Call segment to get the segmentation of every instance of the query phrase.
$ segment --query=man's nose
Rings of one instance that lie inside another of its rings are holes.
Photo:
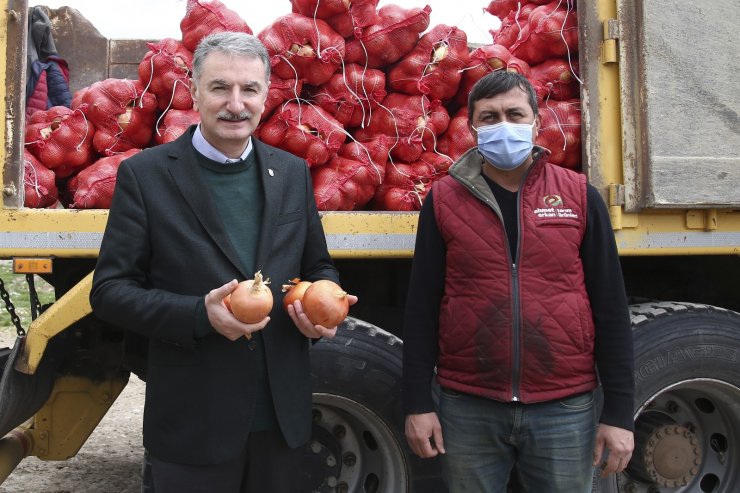
[[[237,87],[230,91],[227,102],[227,109],[234,112],[240,112],[244,107],[244,103],[240,89]]]

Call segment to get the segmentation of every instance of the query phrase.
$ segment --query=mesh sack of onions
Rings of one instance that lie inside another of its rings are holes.
[[[385,185],[408,188],[412,188],[421,184],[425,185],[431,183],[435,178],[437,171],[432,163],[422,159],[420,155],[420,159],[413,163],[390,162],[386,167],[386,172],[384,180]]]
[[[503,46],[509,49],[520,39],[522,29],[526,24],[530,14],[539,5],[531,3],[528,3],[520,8],[513,10],[507,15],[501,19],[501,24],[497,30],[493,32],[493,40],[494,44]]]
[[[290,102],[275,111],[268,121],[264,122],[260,127],[259,136],[263,142],[285,150],[305,159],[309,167],[326,163],[335,155],[346,138],[346,134],[342,125],[325,111],[319,107],[307,104],[301,104]]]
[[[385,171],[389,140],[383,138],[374,140],[369,147],[354,141],[342,146],[337,154],[325,165],[311,168],[314,190],[314,194],[319,210],[338,210],[342,211],[357,210],[363,208],[374,195],[375,191],[382,181]]]
[[[567,101],[547,101],[539,107],[539,113],[541,117],[541,124],[536,141],[536,144],[546,148],[550,151],[550,163],[577,170],[581,168],[581,105],[579,99]]]
[[[55,173],[46,167],[27,150],[24,150],[24,206],[31,208],[44,208],[52,206],[57,202],[58,196],[58,192],[55,180]]]
[[[157,43],[146,43],[150,49],[139,64],[139,79],[144,86],[144,91],[150,91],[156,95],[160,111],[164,111],[170,108],[180,110],[185,110],[192,107],[193,103],[189,87],[189,79],[192,66],[192,53],[177,40],[170,38],[165,38]]]
[[[388,79],[390,87],[394,90],[408,94],[425,94],[431,99],[438,99],[444,102],[451,100],[457,93],[461,78],[461,72],[468,62],[469,54],[466,33],[456,27],[439,24],[423,35],[411,52],[407,54],[396,64],[388,70]]]
[[[313,102],[320,106],[347,128],[359,127],[370,119],[373,113],[386,96],[385,84],[387,80],[383,71],[375,69],[366,69],[356,64],[348,64],[343,71],[336,72],[328,82],[320,86],[309,89],[309,94]]]
[[[393,4],[389,4],[379,9],[377,22],[355,33],[355,38],[347,43],[345,60],[374,68],[384,67],[397,61],[412,50],[418,41],[420,33],[424,32],[429,26],[431,7],[406,9]]]
[[[192,109],[186,110],[177,110],[171,109],[160,118],[160,120],[154,134],[154,143],[158,145],[176,140],[179,137],[191,126],[200,122],[200,116],[198,112]]]
[[[577,77],[578,69],[578,63],[575,59],[572,63],[565,59],[550,59],[531,67],[531,72],[529,78],[536,92],[538,101],[541,102],[546,99],[565,100],[578,99],[580,95],[580,84]]]
[[[530,70],[529,64],[513,56],[505,46],[497,44],[489,44],[478,47],[470,53],[467,65],[463,70],[462,76],[456,98],[456,102],[461,105],[467,105],[467,101],[468,95],[476,82],[489,73],[498,70],[505,70],[519,73],[529,78]]]
[[[552,0],[491,0],[488,6],[484,10],[497,17],[500,19],[504,19],[511,11],[515,12],[528,5],[532,5],[535,6],[549,3]]]
[[[408,186],[395,186],[384,183],[379,186],[374,196],[369,205],[372,210],[389,211],[418,211],[427,195],[431,185],[427,183],[420,182],[416,184]]]
[[[113,155],[134,148],[140,149],[148,146],[151,140],[157,109],[157,100],[153,93],[143,93],[141,82],[137,80],[112,79],[96,82],[83,90],[79,98],[80,108],[95,125],[96,130],[93,140],[93,146],[100,154]]]
[[[28,119],[25,130],[25,148],[47,168],[51,169],[59,177],[66,177],[89,165],[96,159],[97,155],[93,147],[93,137],[95,133],[95,127],[80,109],[73,110],[63,106],[57,106],[45,111],[37,111]]]
[[[70,208],[89,209],[97,208],[106,209],[110,208],[116,181],[117,172],[121,162],[125,159],[139,152],[141,149],[130,149],[122,153],[102,158],[70,179],[68,186],[68,191],[74,195]]]
[[[468,124],[468,120],[467,107],[461,107],[453,116],[447,129],[438,140],[438,151],[455,161],[471,148],[476,146],[477,142],[471,133]]]
[[[517,40],[510,48],[511,53],[532,65],[540,63],[548,59],[559,57],[574,57],[578,49],[578,39],[577,14],[571,0],[556,0],[548,4],[536,7],[530,14],[519,35]]]
[[[267,119],[277,107],[289,100],[299,100],[303,87],[303,81],[295,78],[289,79],[283,79],[272,73],[270,77],[270,85],[265,104],[265,108],[262,115],[262,120]]]
[[[180,23],[180,29],[182,33],[182,44],[191,52],[195,51],[198,44],[205,36],[220,32],[243,32],[252,35],[252,31],[244,20],[235,12],[227,7],[221,2],[217,0],[187,0],[186,13]]]
[[[432,172],[428,177],[430,181],[433,181],[441,178],[447,174],[450,167],[454,161],[449,156],[436,152],[425,151],[418,160],[409,164],[416,169],[428,169]]]
[[[426,149],[433,152],[436,148],[437,136],[442,134],[448,127],[450,118],[448,113],[439,100],[430,101],[425,95],[407,95],[399,93],[391,93],[386,96],[381,108],[373,114],[370,124],[363,128],[355,129],[354,134],[355,138],[362,142],[372,139],[378,135],[386,135],[391,137],[395,140],[390,152],[392,157],[401,161],[410,162],[416,161]]]
[[[311,18],[318,18],[324,20],[340,35],[345,38],[352,36],[357,30],[373,24],[377,19],[376,8],[379,0],[354,0],[350,2],[346,0],[291,0],[292,11]]]
[[[341,64],[345,54],[345,40],[338,34],[323,20],[310,18],[300,14],[292,13],[280,17],[258,35],[270,54],[272,71],[279,77],[285,79],[302,79],[308,84],[319,85],[328,81]]]

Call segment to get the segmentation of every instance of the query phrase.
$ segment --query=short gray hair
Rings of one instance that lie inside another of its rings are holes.
[[[264,63],[266,78],[269,82],[271,71],[270,58],[266,48],[260,40],[255,36],[241,32],[218,32],[207,36],[200,41],[193,55],[192,70],[193,68],[193,80],[198,81],[200,77],[205,59],[207,55],[213,52],[219,52],[231,55],[258,58]]]

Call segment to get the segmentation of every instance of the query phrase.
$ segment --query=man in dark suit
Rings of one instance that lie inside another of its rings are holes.
[[[176,141],[143,151],[122,162],[96,269],[90,299],[96,317],[148,337],[149,348],[143,443],[150,457],[156,493],[292,492],[302,445],[311,437],[311,387],[308,349],[312,339],[334,336],[336,329],[312,325],[297,301],[287,314],[280,303],[279,285],[295,277],[307,280],[330,279],[338,282],[315,204],[309,170],[304,160],[260,142],[251,136],[263,112],[269,84],[270,66],[267,52],[256,37],[240,33],[219,33],[204,38],[194,54],[191,93],[202,120]],[[237,287],[237,280],[252,278],[257,270],[273,280],[271,287],[276,303],[270,315],[257,324],[244,324],[235,319],[222,300]]]

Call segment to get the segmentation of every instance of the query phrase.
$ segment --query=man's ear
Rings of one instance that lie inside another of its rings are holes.
[[[189,81],[189,86],[190,92],[193,102],[193,109],[197,111],[198,110],[197,105],[197,101],[198,97],[197,96],[198,92],[197,90],[197,86],[194,80],[191,78]]]
[[[477,131],[473,126],[469,119],[468,122],[467,127],[472,136],[475,141],[477,141]]]

